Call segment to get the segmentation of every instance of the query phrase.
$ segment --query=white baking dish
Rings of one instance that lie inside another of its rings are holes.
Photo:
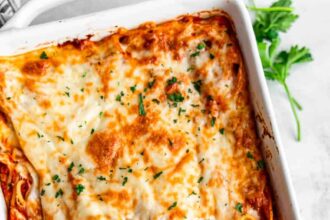
[[[98,36],[109,34],[109,30],[114,30],[116,26],[131,28],[135,27],[141,23],[148,21],[153,21],[160,22],[165,20],[172,19],[183,14],[214,9],[222,9],[231,15],[235,25],[242,52],[244,57],[249,78],[251,96],[256,116],[260,137],[263,143],[262,149],[267,165],[277,206],[277,212],[281,219],[290,220],[300,219],[292,185],[289,176],[288,168],[284,157],[284,153],[274,115],[256,44],[249,15],[244,4],[241,0],[161,0],[149,1],[134,5],[118,8],[83,16],[73,18],[30,27],[26,27],[32,20],[36,16],[45,10],[71,0],[32,0],[29,4],[10,21],[5,27],[5,31],[0,32],[0,56],[8,56],[52,44],[54,44],[75,38],[82,38],[88,34],[95,34]]]

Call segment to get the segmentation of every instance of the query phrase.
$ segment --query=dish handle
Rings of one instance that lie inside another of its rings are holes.
[[[58,6],[75,0],[29,0],[28,2],[23,5],[21,9],[19,9],[15,15],[0,29],[1,31],[10,29],[23,28],[29,26],[30,23],[38,16],[44,12]]]

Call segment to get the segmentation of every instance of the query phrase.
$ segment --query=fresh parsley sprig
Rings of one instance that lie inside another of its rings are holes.
[[[297,130],[297,140],[301,141],[301,130],[300,121],[298,117],[297,110],[302,110],[302,107],[292,95],[286,80],[293,65],[312,61],[313,59],[309,49],[305,47],[301,47],[297,45],[293,46],[288,50],[279,51],[280,39],[279,34],[287,31],[298,17],[299,16],[293,13],[292,2],[291,0],[278,0],[269,7],[267,8],[260,8],[253,6],[248,8],[256,12],[256,18],[253,26],[257,41],[259,51],[265,75],[268,80],[274,80],[280,83],[283,87],[287,96],[296,122]]]

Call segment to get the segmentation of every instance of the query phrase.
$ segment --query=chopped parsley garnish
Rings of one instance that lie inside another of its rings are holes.
[[[171,94],[166,95],[168,96],[167,97],[170,101],[177,102],[183,102],[184,98],[180,92],[175,92]]]
[[[198,80],[194,82],[193,81],[193,85],[195,89],[198,93],[201,93],[202,80]]]
[[[155,179],[156,179],[162,175],[163,171],[161,171],[157,173],[152,177]]]
[[[237,203],[235,207],[236,210],[240,213],[242,213],[242,209],[243,207],[242,203]]]
[[[73,146],[74,142],[72,139],[71,140],[70,138],[70,142]]]
[[[117,101],[121,102],[121,98],[124,96],[124,92],[122,91],[121,90],[120,95],[119,93],[116,97],[116,101]]]
[[[40,59],[48,59],[48,56],[44,50],[40,55]]]
[[[62,141],[66,140],[61,136],[58,136],[56,137]]]
[[[92,135],[95,131],[94,127],[93,129],[92,127],[90,134]]]
[[[149,82],[148,83],[148,88],[151,89],[155,83],[156,80],[154,79],[153,81]]]
[[[191,106],[195,108],[199,107],[199,105],[197,104],[191,104]]]
[[[101,118],[103,114],[102,110],[100,113],[99,111],[99,115]]]
[[[196,48],[199,50],[201,50],[205,48],[205,44],[203,43],[199,43]]]
[[[77,186],[76,184],[75,190],[77,194],[78,195],[79,195],[83,192],[85,188],[82,184],[78,184]]]
[[[186,111],[186,110],[180,107],[179,110],[178,114],[180,117],[181,113],[187,112]]]
[[[192,66],[187,69],[188,73],[189,72],[194,70],[195,68]]]
[[[103,181],[107,179],[103,176],[98,176],[97,179],[101,181]]]
[[[128,178],[129,177],[124,177],[122,184],[122,186],[125,186],[126,182],[127,184]]]
[[[105,181],[107,179],[103,176],[98,176],[97,179],[101,181]]]
[[[80,163],[79,167],[78,174],[82,174],[86,171],[85,170]]]
[[[135,86],[131,86],[130,89],[133,94],[136,90],[137,85],[133,85]]]
[[[215,57],[214,54],[210,53],[209,56],[209,57],[212,61]]]
[[[153,102],[157,104],[159,104],[161,102],[157,99],[152,99],[152,103]]]
[[[39,133],[37,133],[38,138],[41,138],[45,136]]]
[[[75,163],[71,162],[67,170],[69,171],[67,172],[71,172],[74,166],[74,164]]]
[[[173,142],[169,139],[168,138],[169,145],[172,146],[173,146]]]
[[[65,92],[65,95],[69,97],[70,97],[70,93],[69,92]]]
[[[141,116],[145,116],[146,114],[144,107],[142,94],[140,92],[139,97],[139,115]]]
[[[172,205],[168,207],[168,211],[170,211],[171,210],[177,206],[177,202],[175,201]]]
[[[199,162],[200,165],[205,159],[206,158],[202,158]]]
[[[55,197],[55,198],[59,198],[57,197],[63,196],[63,191],[64,190],[60,189],[56,192]]]
[[[225,131],[224,127],[223,129],[222,127],[219,131],[221,135],[222,134],[223,135]]]
[[[214,127],[216,120],[216,118],[214,117],[212,117],[211,122],[211,126]]]
[[[128,172],[131,173],[134,171],[130,168],[128,168]]]
[[[102,96],[101,94],[100,99],[102,99],[103,101],[104,97],[103,94]]]
[[[58,182],[58,184],[61,180],[59,176],[59,174],[58,176],[57,174],[53,176],[52,179],[54,182]]]
[[[84,88],[81,88],[80,91],[83,92],[84,92]]]
[[[43,188],[40,193],[40,196],[43,196],[45,194],[45,190]]]
[[[167,85],[172,85],[176,83],[177,82],[177,78],[175,77],[170,78],[172,79],[167,80]]]
[[[263,160],[259,160],[258,159],[257,164],[258,169],[264,169],[265,167],[265,161]]]
[[[5,98],[8,100],[9,100],[12,98],[10,97]]]
[[[86,70],[85,73],[84,71],[82,77],[85,78],[87,74]]]
[[[200,53],[200,51],[197,51],[195,52],[190,55],[191,57],[195,57],[199,55]]]
[[[201,183],[203,180],[204,179],[202,175],[198,180],[198,183]]]
[[[248,157],[246,158],[253,159],[254,159],[253,155],[250,151],[248,152],[247,152],[246,156]]]

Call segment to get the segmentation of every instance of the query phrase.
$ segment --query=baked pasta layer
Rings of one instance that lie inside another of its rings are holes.
[[[39,179],[39,191],[44,219],[216,219],[273,219],[273,205],[267,176],[259,147],[260,143],[256,134],[254,117],[249,97],[247,77],[239,47],[230,18],[223,11],[214,11],[188,15],[161,24],[147,23],[133,30],[122,29],[99,41],[77,40],[12,57],[0,57],[0,97],[2,110],[11,119],[22,150],[37,172]]]
[[[10,123],[0,111],[0,183],[6,206],[8,211],[7,216],[8,219],[22,220],[29,219],[41,219],[41,210],[38,187],[38,179],[37,174],[20,149],[17,139]]]

